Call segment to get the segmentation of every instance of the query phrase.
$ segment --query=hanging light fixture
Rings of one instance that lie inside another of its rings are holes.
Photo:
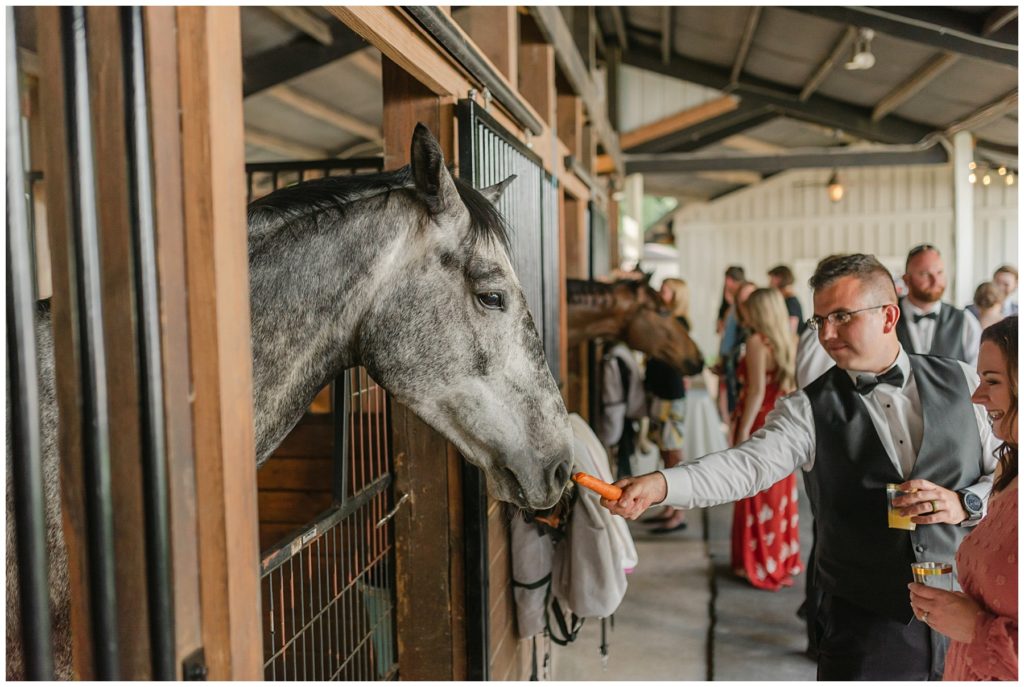
[[[866,70],[872,68],[876,62],[875,57],[871,51],[871,45],[874,35],[874,30],[867,28],[860,28],[858,36],[855,43],[854,53],[849,61],[845,63],[844,68],[848,70]]]
[[[845,192],[845,189],[839,179],[836,171],[835,170],[827,183],[827,193],[831,202],[836,203],[842,200]]]

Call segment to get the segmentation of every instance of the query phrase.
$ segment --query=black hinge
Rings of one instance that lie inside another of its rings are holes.
[[[208,669],[205,660],[205,656],[203,648],[199,648],[191,654],[183,661],[182,668],[182,673],[184,681],[207,681]]]

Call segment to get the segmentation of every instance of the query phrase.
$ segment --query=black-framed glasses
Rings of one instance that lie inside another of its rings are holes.
[[[841,310],[830,313],[824,317],[815,315],[806,320],[806,324],[812,331],[818,331],[824,326],[825,320],[834,326],[842,326],[848,324],[853,318],[855,314],[880,308],[883,308],[893,304],[882,304],[868,307],[852,311],[847,311]]]

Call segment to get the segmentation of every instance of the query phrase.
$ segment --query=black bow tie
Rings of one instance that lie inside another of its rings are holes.
[[[918,314],[914,314],[913,319],[915,324],[924,319],[930,319],[937,322],[937,313],[931,312],[932,313]]]
[[[899,366],[895,366],[888,371],[874,378],[868,375],[864,375],[858,376],[855,387],[858,392],[863,395],[867,394],[880,384],[889,384],[901,389],[904,381],[904,376],[902,371]]]

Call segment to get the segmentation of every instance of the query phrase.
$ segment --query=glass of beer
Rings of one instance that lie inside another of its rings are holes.
[[[914,581],[929,587],[940,589],[947,591],[953,591],[953,567],[951,563],[937,562],[916,562],[911,564]]]
[[[890,483],[886,485],[887,497],[888,521],[888,527],[891,528],[907,530],[916,530],[916,524],[911,519],[912,516],[904,516],[899,513],[899,508],[893,505],[893,499],[908,492],[904,492],[900,490],[900,485]]]

